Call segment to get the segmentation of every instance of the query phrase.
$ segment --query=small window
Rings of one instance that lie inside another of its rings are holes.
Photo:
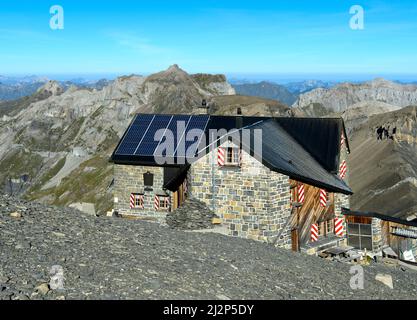
[[[367,249],[372,251],[372,228],[370,224],[366,224],[354,223],[349,222],[347,225],[348,229],[348,245],[352,246],[357,249],[362,250]]]
[[[330,235],[332,235],[334,232],[334,222],[332,218],[331,220],[323,221],[318,223],[318,234],[320,237],[324,237]]]
[[[132,193],[130,197],[130,207],[131,209],[136,208],[143,209],[144,207],[144,194],[142,194]]]
[[[240,166],[240,149],[236,147],[227,147],[226,150],[225,165],[230,166]]]
[[[170,209],[170,197],[168,196],[164,196],[156,195],[155,198],[155,202],[154,204],[155,210],[164,211],[169,211]]]
[[[327,234],[332,234],[334,231],[334,220],[332,219],[330,220],[328,220],[327,223]]]

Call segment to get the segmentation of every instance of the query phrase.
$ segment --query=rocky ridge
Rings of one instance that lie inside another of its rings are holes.
[[[362,123],[352,130],[350,137],[351,152],[349,156],[350,178],[349,182],[354,192],[351,201],[351,207],[356,210],[376,212],[393,215],[412,215],[417,214],[417,106],[410,106],[399,110],[383,113],[373,114],[367,121]],[[376,130],[378,126],[391,127],[389,129],[398,128],[394,140],[376,141]]]
[[[359,84],[345,83],[339,84],[329,89],[319,88],[313,90],[299,96],[297,101],[293,105],[294,108],[304,109],[312,104],[319,104],[331,112],[341,112],[353,105],[360,102],[369,101],[377,101],[401,107],[417,104],[417,86],[410,84],[405,85],[378,78],[372,81]]]

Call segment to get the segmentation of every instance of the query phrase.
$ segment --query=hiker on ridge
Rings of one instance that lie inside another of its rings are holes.
[[[381,125],[379,128],[378,126],[377,133],[377,140],[382,140],[383,129]]]
[[[384,130],[385,137],[388,141],[389,138],[389,134],[390,126],[388,125],[389,126],[385,129]]]
[[[393,141],[396,134],[397,129],[395,126],[392,130],[391,140],[392,139]]]

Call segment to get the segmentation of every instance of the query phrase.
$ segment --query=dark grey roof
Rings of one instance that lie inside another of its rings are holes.
[[[343,215],[352,216],[356,216],[373,218],[377,218],[381,220],[386,221],[397,223],[409,226],[417,227],[417,219],[409,220],[407,220],[407,215],[394,215],[384,214],[373,212],[356,211],[348,209],[349,208],[342,208],[342,213]]]
[[[273,170],[289,176],[301,182],[304,182],[331,191],[351,194],[352,190],[348,187],[344,181],[334,174],[328,171],[308,152],[274,119],[270,119],[254,125],[250,129],[262,129],[262,156],[263,164]]]
[[[338,173],[339,165],[340,144],[341,138],[340,133],[343,132],[346,138],[346,133],[343,120],[342,118],[285,118],[276,118],[277,122],[307,151],[327,170],[334,173]],[[349,150],[349,144],[347,140],[345,142],[348,152]]]
[[[227,116],[209,116],[206,128],[206,139],[210,140],[209,129],[224,129],[247,128],[251,129],[252,141],[254,141],[254,129],[262,129],[262,163],[272,170],[286,175],[296,180],[334,192],[348,194],[352,193],[351,189],[336,175],[339,164],[340,144],[341,133],[344,132],[343,119],[287,118],[255,117]],[[144,157],[133,153],[129,155],[116,153],[118,146],[113,153],[111,159],[114,163],[138,165],[158,165],[152,157]],[[129,133],[132,122],[126,132],[121,141],[126,137],[133,141],[138,138]],[[252,143],[251,146],[245,146],[253,156],[255,151]],[[171,184],[175,185],[177,179],[173,179]],[[179,116],[173,115],[173,121]]]

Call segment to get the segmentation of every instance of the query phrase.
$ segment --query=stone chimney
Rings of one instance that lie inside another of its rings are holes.
[[[198,114],[202,114],[206,115],[209,114],[209,108],[208,103],[206,99],[202,99],[201,105],[199,106],[198,110]]]
[[[239,108],[237,108],[236,125],[236,129],[241,129],[243,126],[243,121],[242,110],[239,106]]]

